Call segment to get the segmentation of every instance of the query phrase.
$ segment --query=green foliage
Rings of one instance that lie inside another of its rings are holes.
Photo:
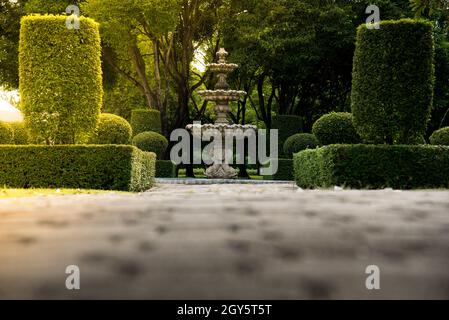
[[[434,132],[430,138],[430,141],[432,145],[440,145],[449,146],[449,127],[444,127],[446,128],[443,128]]]
[[[134,137],[132,141],[133,145],[144,151],[150,152],[154,152],[157,156],[158,159],[162,159],[166,150],[168,146],[168,142],[166,138],[160,134],[156,132],[144,132],[139,134]]]
[[[294,154],[306,149],[314,149],[319,146],[319,142],[315,135],[311,134],[303,133],[299,133],[301,134],[296,134],[288,138],[285,142],[283,147],[285,155],[291,159]]]
[[[312,132],[316,137],[319,141],[321,145],[340,144],[354,144],[360,142],[360,138],[357,133],[354,127],[352,114],[339,112],[341,113],[332,112],[332,113],[322,116],[313,126]]]
[[[278,159],[278,171],[273,175],[264,177],[264,180],[287,181],[292,181],[294,180],[293,173],[293,160],[291,159]]]
[[[13,131],[10,125],[11,124],[5,123],[7,122],[0,121],[0,144],[12,144],[13,142]]]
[[[160,112],[156,110],[152,109],[137,109],[132,111],[131,118],[131,125],[133,129],[133,135],[137,135],[141,133],[151,131],[161,133],[161,123]]]
[[[28,144],[30,139],[29,132],[24,122],[12,122],[14,123],[10,123],[11,129],[12,127],[13,137],[13,143],[16,145],[26,145]]]
[[[153,185],[155,170],[155,154],[143,152],[131,146],[4,146],[0,147],[0,156],[2,163],[0,167],[0,184],[13,188],[71,188],[130,191],[141,191],[149,189]]]
[[[279,136],[278,135],[279,153],[282,154],[283,152],[283,146],[286,140],[294,134],[302,132],[302,122],[301,118],[297,116],[283,115],[279,115],[274,117],[273,116],[271,129],[277,129]]]
[[[306,150],[295,155],[294,159],[295,179],[298,185],[303,188],[309,188],[339,186],[353,188],[361,188],[374,189],[390,187],[400,189],[431,188],[449,188],[449,147],[423,146],[412,146],[398,145],[394,146],[384,145],[332,145],[313,150]]]
[[[448,87],[449,79],[449,41],[442,40],[436,41],[435,56],[435,80],[434,103],[431,119],[428,129],[428,135],[442,127],[449,126],[449,85]]]
[[[157,160],[156,163],[156,177],[159,178],[176,178],[176,165],[175,165],[169,160]]]
[[[228,14],[224,16],[223,37],[225,46],[231,54],[230,60],[242,66],[231,77],[235,86],[240,85],[251,93],[253,90],[252,98],[259,109],[259,118],[268,124],[273,110],[279,114],[294,114],[303,118],[302,131],[308,131],[318,116],[329,112],[337,108],[342,109],[346,106],[347,95],[351,87],[351,74],[354,45],[355,13],[351,6],[354,1],[278,0],[252,0],[242,1],[236,0],[231,2]],[[365,19],[366,4],[363,8],[363,19],[357,20],[357,25]],[[263,86],[257,83],[266,76]]]
[[[132,134],[132,129],[130,124],[123,118],[116,115],[104,113],[100,115],[98,127],[95,132],[94,136],[90,140],[90,144],[114,144],[118,145],[123,144],[128,144],[131,142]]]
[[[120,116],[124,118],[129,121],[131,121],[131,116],[132,110],[136,108],[136,106],[145,106],[145,100],[144,96],[140,90],[133,84],[122,76],[121,75],[117,75],[115,80],[111,83],[105,86],[104,98],[102,112],[115,114]],[[106,67],[109,64],[105,64]]]
[[[25,10],[27,14],[62,14],[66,12],[66,6],[75,4],[73,0],[29,0],[25,5]]]
[[[23,111],[31,132],[40,141],[44,141],[48,144],[70,144],[82,141],[94,131],[98,121],[102,100],[101,48],[98,24],[91,19],[80,17],[80,30],[73,29],[69,30],[66,26],[66,16],[40,15],[23,17],[21,25],[21,34],[19,54],[19,64],[21,107]]]
[[[4,86],[8,88],[17,88],[19,83],[18,72],[18,48],[20,24],[20,18],[23,14],[22,9],[24,1],[20,0],[16,3],[9,0],[0,0],[0,86]]]
[[[355,128],[362,138],[369,142],[395,144],[406,144],[417,136],[421,136],[425,134],[432,106],[434,78],[434,67],[433,63],[434,47],[432,28],[432,24],[426,22],[405,19],[397,21],[382,21],[379,30],[368,30],[365,24],[358,28],[357,40],[353,71],[353,85],[351,99]]]

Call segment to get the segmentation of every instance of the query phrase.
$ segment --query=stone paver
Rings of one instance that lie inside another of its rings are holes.
[[[437,191],[396,192],[392,191],[304,191],[287,185],[160,185],[151,191],[137,195],[90,195],[0,200],[0,298],[150,299],[348,299],[449,298],[449,192]],[[365,267],[377,264],[381,270],[381,291],[368,291],[365,287]],[[65,290],[65,270],[68,265],[78,265],[81,271],[81,291]]]

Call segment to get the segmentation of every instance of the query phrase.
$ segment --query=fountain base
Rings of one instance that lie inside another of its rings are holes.
[[[207,169],[205,173],[206,177],[210,179],[233,179],[237,178],[238,174],[236,170],[230,166],[226,164],[214,164]]]

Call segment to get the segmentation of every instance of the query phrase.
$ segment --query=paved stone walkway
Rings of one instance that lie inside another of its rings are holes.
[[[149,192],[137,195],[88,195],[9,200],[0,200],[0,298],[52,298],[223,299],[284,299],[449,298],[449,192],[341,191],[302,191],[291,185],[210,185],[204,186],[160,185]],[[365,267],[376,264],[381,269],[381,291],[368,291],[365,287]],[[78,265],[81,271],[81,291],[65,290],[65,270],[68,265]]]

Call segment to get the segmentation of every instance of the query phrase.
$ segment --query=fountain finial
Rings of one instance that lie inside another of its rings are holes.
[[[227,51],[222,47],[223,48],[220,48],[218,52],[216,54],[218,58],[218,62],[221,63],[226,63],[226,59],[228,55],[229,55]]]

